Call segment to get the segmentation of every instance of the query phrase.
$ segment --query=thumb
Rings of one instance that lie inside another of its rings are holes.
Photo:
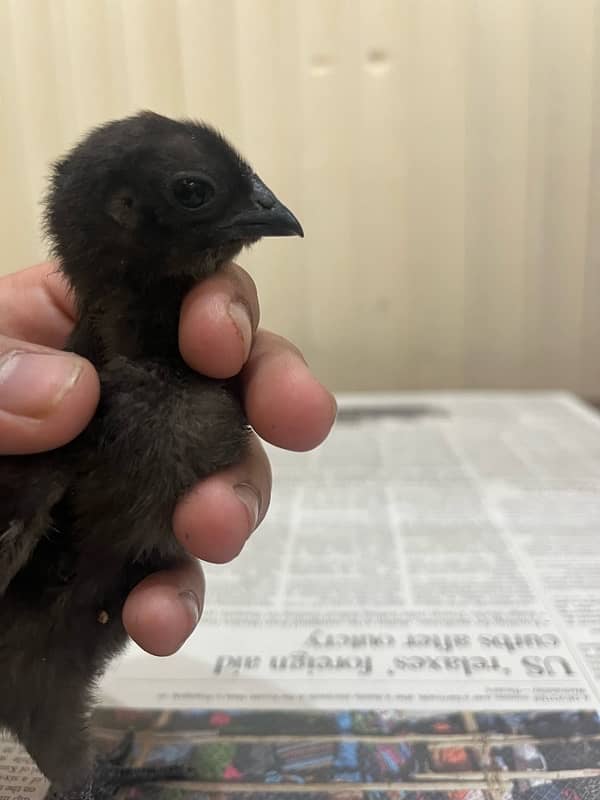
[[[0,454],[24,454],[49,450],[65,444],[79,434],[86,426],[94,413],[99,397],[99,381],[96,371],[90,362],[74,354],[51,349],[0,336]]]

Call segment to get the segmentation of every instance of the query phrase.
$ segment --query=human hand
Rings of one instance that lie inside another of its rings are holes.
[[[299,351],[285,339],[258,328],[259,308],[255,285],[249,275],[237,265],[230,264],[194,288],[183,302],[179,328],[181,353],[190,366],[213,378],[227,378],[240,373],[246,414],[254,432],[248,457],[241,463],[200,482],[177,506],[173,520],[174,534],[190,555],[186,563],[176,569],[152,574],[133,589],[123,608],[123,622],[129,634],[142,648],[158,656],[175,653],[193,631],[203,610],[204,580],[198,559],[220,563],[233,560],[267,512],[271,490],[271,474],[268,460],[258,437],[287,450],[310,450],[325,439],[335,419],[336,408],[333,396],[313,378]],[[53,264],[43,264],[0,278],[0,454],[32,453],[59,447],[74,438],[90,422],[99,398],[99,377],[90,362],[73,354],[60,352],[74,324],[76,312],[64,281]]]

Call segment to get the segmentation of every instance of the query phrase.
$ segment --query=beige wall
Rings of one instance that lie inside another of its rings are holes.
[[[264,242],[243,258],[259,284],[265,323],[296,339],[319,374],[337,389],[447,387],[566,387],[600,397],[600,227],[600,4],[585,0],[172,0],[0,0],[0,132],[2,268],[7,272],[40,258],[44,251],[38,240],[38,203],[48,162],[92,124],[141,107],[205,118],[224,129],[304,223],[307,239]]]

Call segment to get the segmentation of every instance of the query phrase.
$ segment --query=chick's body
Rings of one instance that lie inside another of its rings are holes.
[[[58,785],[77,783],[90,771],[92,755],[85,725],[91,702],[90,689],[110,659],[122,649],[127,640],[120,614],[126,595],[140,579],[156,569],[174,564],[181,555],[170,526],[175,501],[200,478],[240,457],[246,434],[243,416],[235,396],[219,385],[157,361],[133,362],[118,356],[101,371],[103,402],[90,427],[64,455],[71,478],[68,491],[52,510],[51,525],[37,544],[30,559],[8,585],[0,605],[0,722],[19,737],[46,776]]]
[[[52,783],[65,790],[84,785],[92,773],[94,758],[87,729],[94,682],[127,641],[120,615],[128,592],[145,575],[175,563],[184,555],[171,530],[174,505],[198,480],[241,459],[249,431],[233,383],[208,379],[191,370],[179,355],[178,324],[181,301],[192,285],[261,236],[302,233],[297,221],[222,138],[209,128],[146,113],[101,127],[56,166],[48,202],[48,229],[64,272],[72,287],[81,317],[66,347],[90,359],[99,371],[102,397],[92,422],[80,436],[64,448],[45,454],[0,459],[0,724],[17,736]]]

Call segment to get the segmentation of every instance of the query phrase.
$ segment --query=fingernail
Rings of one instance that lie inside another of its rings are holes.
[[[196,626],[200,618],[200,606],[198,598],[192,590],[185,590],[179,593],[179,597],[183,605],[193,620],[193,626]]]
[[[338,404],[335,395],[331,394],[331,403],[332,409],[333,423],[336,420],[338,412]]]
[[[247,308],[241,303],[237,301],[232,301],[229,306],[228,313],[234,324],[244,347],[244,361],[248,358],[250,352],[252,340],[252,326],[249,314]]]
[[[260,498],[258,492],[250,484],[239,484],[234,487],[235,493],[246,508],[249,522],[249,534],[253,532],[257,525],[260,508]]]
[[[19,416],[41,419],[45,418],[75,385],[83,369],[83,362],[76,357],[59,354],[45,354],[29,352],[14,351],[4,355],[0,360],[0,409]]]

